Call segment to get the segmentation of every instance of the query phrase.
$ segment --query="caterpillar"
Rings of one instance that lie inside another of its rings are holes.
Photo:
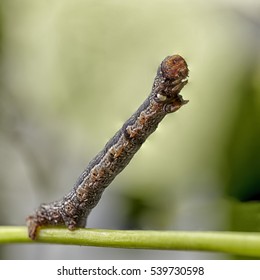
[[[173,55],[167,57],[163,60],[158,68],[150,94],[132,116],[125,122],[120,130],[109,140],[105,146],[91,161],[75,183],[71,191],[60,200],[46,204],[41,204],[37,210],[31,215],[26,220],[28,228],[28,234],[31,239],[36,239],[37,235],[37,231],[40,226],[55,225],[65,225],[69,230],[73,230],[78,227],[86,227],[87,218],[91,211],[98,203],[104,190],[113,180],[128,164],[150,134],[154,132],[159,124],[167,114],[175,112],[188,102],[179,94],[183,87],[187,84],[189,71],[186,61],[180,55]]]

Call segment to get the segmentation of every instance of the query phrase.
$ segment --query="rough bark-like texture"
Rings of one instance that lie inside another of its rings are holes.
[[[42,204],[35,212],[35,213],[27,218],[28,229],[30,238],[35,239],[38,227],[44,225],[66,225],[71,231],[77,227],[85,227],[87,218],[92,209],[96,206],[99,201],[104,190],[113,180],[128,164],[132,158],[151,133],[155,131],[158,125],[167,114],[174,112],[187,103],[179,94],[182,88],[187,84],[188,68],[184,59],[178,55],[174,55],[165,58],[158,69],[152,89],[151,93],[134,114],[124,123],[122,127],[108,142],[103,149],[89,164],[83,172],[70,192],[60,200],[47,204]]]

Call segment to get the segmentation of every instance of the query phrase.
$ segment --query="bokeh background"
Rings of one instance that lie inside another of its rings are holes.
[[[101,201],[89,217],[88,226],[94,228],[178,230],[208,230],[259,231],[260,223],[260,152],[260,2],[251,0],[246,1],[138,0],[125,1],[115,0],[52,0],[46,1],[24,0],[1,0],[0,7],[0,225],[24,225],[26,217],[41,203],[58,199],[68,192],[87,164],[149,94],[158,65],[168,55],[178,53],[188,61],[191,79],[181,94],[191,102],[175,114],[168,116],[145,144],[129,165],[106,190]],[[228,259],[237,257],[223,254],[167,251],[130,250],[41,244],[37,245],[6,245],[0,247],[0,259]]]

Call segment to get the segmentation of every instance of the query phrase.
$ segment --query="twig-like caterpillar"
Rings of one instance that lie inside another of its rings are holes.
[[[158,125],[167,114],[177,111],[181,107],[188,102],[182,98],[179,94],[182,88],[187,84],[188,70],[187,64],[181,56],[177,55],[173,55],[165,58],[159,67],[154,82],[151,93],[143,103],[131,117],[124,123],[122,127],[108,142],[103,149],[89,164],[80,176],[71,191],[60,200],[47,204],[42,204],[32,215],[27,218],[28,231],[30,239],[35,239],[38,227],[45,225],[66,225],[70,231],[78,227],[85,227],[87,218],[92,209],[96,206],[99,201],[104,190],[113,180],[128,164],[132,158],[151,133],[155,131]]]

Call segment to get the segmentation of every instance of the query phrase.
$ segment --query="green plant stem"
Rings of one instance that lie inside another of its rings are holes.
[[[38,233],[36,241],[29,239],[26,227],[8,226],[0,226],[0,244],[21,243],[44,243],[67,244],[73,245],[106,247],[144,249],[171,250],[187,250],[223,252],[233,254],[254,257],[260,257],[260,233],[232,232],[216,232],[182,231],[140,231],[118,230],[90,229],[78,229],[74,231],[70,231],[64,228],[51,227],[41,228]]]

